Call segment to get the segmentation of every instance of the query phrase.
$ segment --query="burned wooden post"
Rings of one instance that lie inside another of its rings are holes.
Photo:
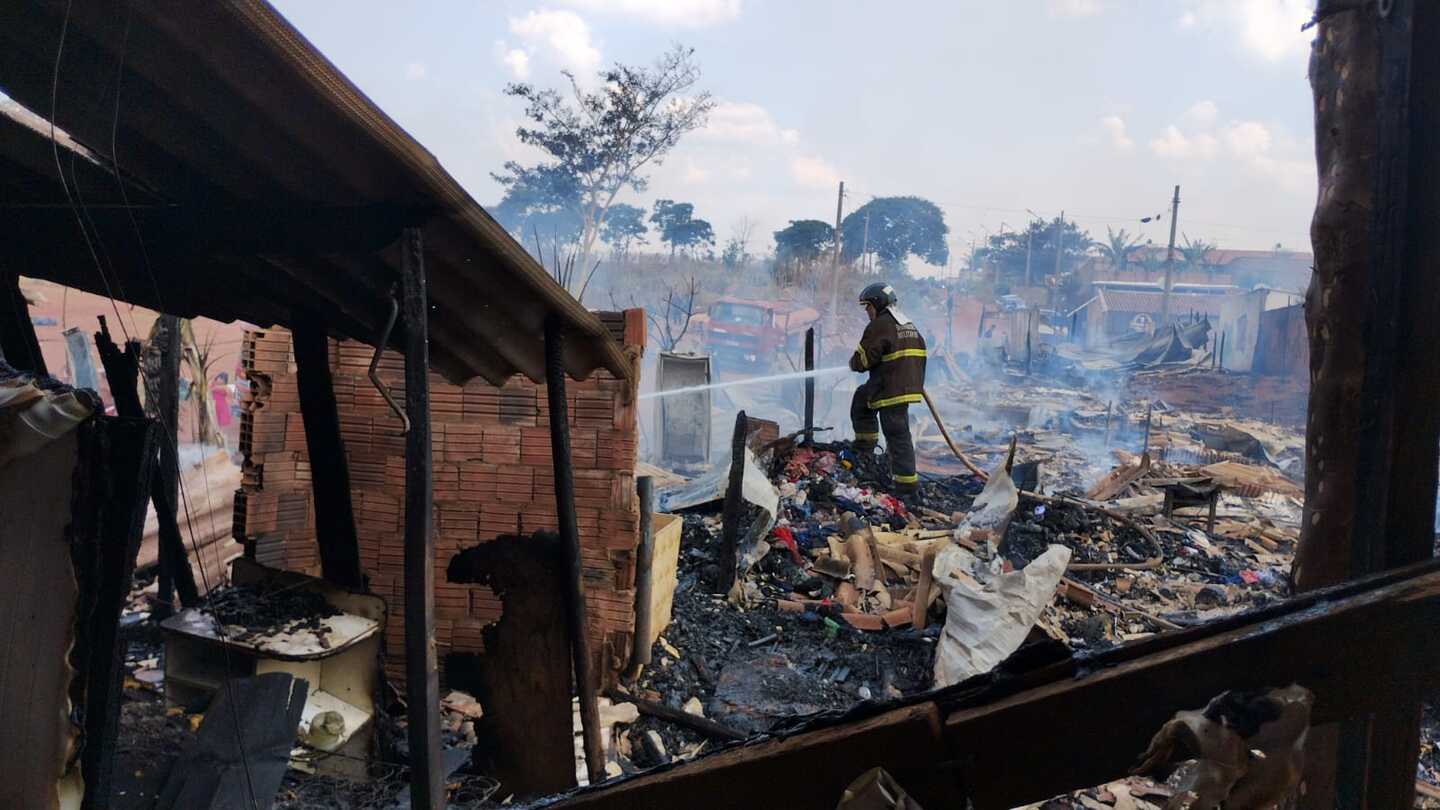
[[[33,372],[38,375],[44,375],[48,373],[39,342],[29,315],[28,303],[20,290],[18,274],[10,273],[0,273],[0,308],[0,355],[14,368]]]
[[[813,444],[814,422],[815,381],[813,376],[807,376],[804,385],[804,444],[808,446]],[[815,368],[815,340],[814,327],[806,329],[804,367],[806,372],[813,372]]]
[[[429,388],[428,307],[421,231],[416,228],[406,228],[401,239],[402,266],[401,270],[402,310],[404,320],[405,394],[410,427],[406,435],[404,582],[404,616],[409,753],[411,769],[411,806],[417,810],[440,810],[445,804],[440,755],[437,655],[435,646],[434,539],[432,528],[432,471]]]
[[[178,481],[174,476],[176,469],[168,479],[159,468],[149,479],[150,497],[157,515],[157,558],[160,571],[170,571],[171,580],[184,608],[199,605],[199,597],[189,560],[178,525],[178,504],[173,489],[168,488],[170,481]],[[100,331],[93,336],[107,379],[117,415],[125,418],[142,419],[144,415],[137,384],[142,349],[139,341],[129,341],[123,351],[114,343],[104,316],[99,316]],[[163,449],[168,443],[173,454],[174,437],[161,435],[157,443]]]
[[[1305,308],[1310,341],[1311,391],[1308,406],[1303,530],[1291,576],[1298,591],[1313,589],[1428,557],[1432,554],[1439,410],[1440,359],[1432,349],[1440,335],[1440,280],[1432,270],[1440,250],[1440,236],[1430,224],[1440,209],[1440,107],[1440,51],[1426,45],[1440,37],[1440,6],[1415,0],[1395,0],[1343,9],[1318,8],[1319,34],[1309,70],[1316,109],[1316,140],[1320,187],[1312,229],[1315,265]],[[1339,730],[1318,728],[1308,755],[1306,806],[1402,807],[1412,804],[1420,711],[1417,689],[1403,679],[1387,679],[1385,705],[1368,718],[1352,721]]]
[[[88,496],[77,498],[77,502],[90,501],[95,509],[77,521],[76,534],[95,541],[75,544],[72,554],[81,567],[93,573],[93,582],[82,590],[75,650],[85,682],[83,712],[86,742],[80,753],[86,791],[82,810],[110,807],[115,747],[119,731],[126,644],[122,643],[119,622],[128,598],[145,521],[147,495],[152,495],[159,428],[152,422],[140,420],[99,419],[80,427],[83,452],[95,462],[78,467],[77,483]]]
[[[605,780],[605,772],[598,705],[598,688],[589,651],[583,573],[583,561],[576,514],[563,354],[562,322],[552,314],[545,321],[546,384],[558,525],[568,565],[565,594],[569,607],[568,613],[573,665],[579,700],[586,765],[591,785]]]
[[[1142,458],[1148,455],[1150,444],[1151,425],[1153,412],[1153,403],[1148,403],[1147,408],[1144,426],[1144,435],[1142,449]]]
[[[364,589],[365,581],[360,565],[358,540],[350,487],[349,465],[341,432],[329,361],[329,344],[323,320],[313,313],[297,313],[292,331],[300,406],[310,463],[317,543],[323,577],[334,584],[353,590]]]
[[[744,473],[747,430],[747,417],[742,409],[737,414],[732,441],[732,460],[722,514],[722,531],[720,555],[718,562],[719,570],[714,587],[714,592],[723,594],[728,593],[735,583],[738,565],[738,545],[740,533],[739,523],[744,513],[744,501],[742,495]]]
[[[162,314],[155,325],[153,344],[144,356],[142,377],[146,385],[145,407],[149,415],[159,420],[163,434],[159,452],[160,463],[157,472],[160,494],[171,514],[178,515],[179,483],[178,427],[180,356],[180,320],[177,316]],[[162,551],[158,556],[159,571],[156,613],[162,619],[173,611],[174,583],[181,564],[188,566],[188,558],[178,560]],[[157,512],[162,507],[157,503]]]
[[[640,536],[636,554],[636,582],[634,638],[631,657],[625,674],[627,681],[633,681],[651,660],[650,637],[653,632],[653,570],[654,547],[653,514],[653,479],[649,476],[641,476],[636,479],[637,494],[639,501]]]

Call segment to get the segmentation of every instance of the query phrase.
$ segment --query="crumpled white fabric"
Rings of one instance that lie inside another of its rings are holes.
[[[92,410],[71,392],[44,392],[30,381],[16,378],[0,382],[0,466],[28,455],[67,433],[92,414]]]
[[[942,587],[946,606],[946,617],[934,664],[934,687],[946,687],[991,670],[1019,648],[1047,605],[1052,601],[1058,584],[1070,560],[1070,549],[1055,544],[1022,569],[1006,573],[1000,571],[1001,562],[998,556],[986,562],[958,544],[951,544],[937,554],[933,570],[935,582]]]

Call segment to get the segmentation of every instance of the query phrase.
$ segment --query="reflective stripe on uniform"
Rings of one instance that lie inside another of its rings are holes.
[[[913,357],[924,358],[928,356],[926,349],[904,349],[881,356],[881,362],[887,362],[902,358]]]
[[[882,399],[869,401],[866,406],[872,410],[900,404],[909,404],[923,402],[923,394],[905,394],[899,396]]]
[[[918,474],[909,474],[909,475],[894,473],[892,476],[895,482],[905,484],[918,483]]]
[[[881,433],[877,432],[872,433],[858,432],[854,435],[857,440],[865,440],[876,441],[881,437]]]
[[[859,364],[862,370],[867,369],[869,365],[868,357],[862,345],[857,345],[855,352],[859,357],[860,361]]]

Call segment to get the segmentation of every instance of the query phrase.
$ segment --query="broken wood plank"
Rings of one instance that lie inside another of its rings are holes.
[[[715,739],[730,741],[744,740],[748,737],[744,732],[701,716],[693,715],[665,704],[636,697],[613,689],[606,696],[617,703],[628,702],[634,704],[641,714],[652,716],[688,728]]]
[[[928,624],[928,610],[933,583],[933,572],[934,562],[938,552],[938,548],[933,546],[926,549],[921,558],[919,579],[915,590],[912,615],[912,626],[919,630],[923,630]]]

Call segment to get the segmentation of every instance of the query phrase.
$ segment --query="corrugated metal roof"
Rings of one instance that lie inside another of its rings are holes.
[[[566,325],[566,371],[579,378],[600,367],[628,377],[631,367],[597,318],[567,293],[480,207],[429,153],[370,101],[267,3],[257,0],[103,0],[70,4],[63,0],[37,0],[0,9],[0,90],[54,122],[101,161],[62,160],[66,184],[62,186],[49,137],[11,119],[0,119],[0,200],[8,225],[0,266],[179,315],[286,325],[301,317],[323,317],[335,334],[374,343],[388,313],[387,298],[399,268],[398,234],[406,224],[423,228],[430,306],[431,363],[436,370],[458,382],[479,375],[497,384],[517,372],[543,379],[543,322],[554,314]],[[115,163],[126,182],[123,196],[112,172]]]
[[[1097,291],[1098,304],[1105,310],[1114,312],[1159,313],[1162,308],[1163,293],[1124,291],[1103,288]],[[1218,317],[1226,296],[1206,294],[1194,294],[1172,293],[1169,308],[1172,315],[1179,316],[1193,312],[1197,314]]]

